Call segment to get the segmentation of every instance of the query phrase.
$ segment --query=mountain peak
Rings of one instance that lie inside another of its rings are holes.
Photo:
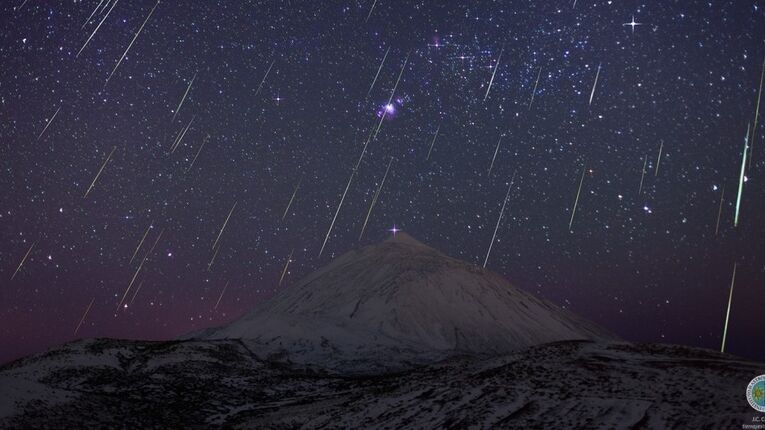
[[[398,243],[422,247],[431,248],[414,238],[408,234],[402,231],[394,232],[392,236],[385,240],[385,242]]]
[[[571,313],[515,287],[500,275],[478,268],[473,264],[449,257],[402,232],[380,243],[347,253],[293,285],[282,289],[271,299],[258,305],[248,314],[224,327],[209,330],[196,335],[208,339],[241,338],[262,354],[287,357],[290,361],[308,363],[347,370],[357,363],[361,366],[396,366],[456,354],[498,354],[521,350],[537,344],[566,340],[593,340],[614,339],[610,333]]]

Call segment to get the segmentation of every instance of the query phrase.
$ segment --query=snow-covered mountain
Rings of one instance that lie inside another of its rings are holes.
[[[190,339],[159,342],[106,339],[83,339],[0,367],[0,428],[383,428],[733,428],[752,421],[753,411],[747,404],[744,391],[749,380],[765,371],[765,365],[714,352],[687,347],[619,342],[599,327],[516,288],[496,274],[446,256],[400,233],[395,239],[346,254],[230,325],[194,334]]]
[[[384,242],[349,252],[292,286],[288,287],[243,317],[226,326],[193,334],[189,337],[204,339],[244,339],[252,350],[263,355],[279,356],[296,363],[317,365],[342,372],[376,372],[382,369],[403,368],[412,363],[421,364],[456,354],[501,354],[522,350],[534,345],[563,340],[615,340],[614,336],[586,320],[517,288],[501,276],[471,264],[451,258],[417,241],[403,232]]]

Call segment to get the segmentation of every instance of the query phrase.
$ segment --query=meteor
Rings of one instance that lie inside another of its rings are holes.
[[[235,202],[230,211],[223,225],[222,226],[220,231],[212,247],[214,250],[216,246],[228,222],[234,210],[238,203],[238,202],[239,201]]]
[[[116,0],[111,6],[107,13],[105,15],[88,38],[76,55],[76,59],[88,44],[93,37],[100,28],[103,23],[108,17],[111,12],[119,1],[120,0]]]
[[[192,168],[196,160],[204,147],[206,142],[208,141],[211,136],[207,134],[200,147],[187,170],[187,173]]]
[[[572,213],[569,225],[569,230],[572,230],[571,229],[576,211],[581,190],[586,170],[586,164],[583,168],[582,176],[581,177],[579,187],[577,192],[575,201],[573,207]]]
[[[41,133],[38,136],[37,140],[39,141],[40,139],[51,124],[58,114],[61,108],[61,106],[60,106],[53,115],[48,121],[45,126]]]
[[[511,179],[501,210],[489,247],[487,253],[483,266],[485,268],[487,264],[493,244],[495,240],[496,236],[505,208],[508,199],[517,171],[515,171]]]
[[[282,220],[284,220],[293,202],[297,192],[302,182],[302,175],[299,181],[295,187],[291,197],[285,210],[282,217]]]
[[[185,136],[186,133],[195,119],[195,116],[193,116],[185,128],[180,132],[171,148],[171,155],[175,151],[182,141]]]
[[[749,162],[748,168],[751,168],[752,154],[755,137],[755,131],[757,127],[761,97],[763,86],[763,78],[765,78],[765,59],[764,57],[759,90],[757,101],[756,111],[754,121],[754,125],[752,129],[752,136],[750,148],[749,153]]]
[[[732,301],[735,279],[737,263],[734,263],[733,272],[730,288],[729,298],[728,303],[726,315],[723,336],[721,346],[721,353],[724,353],[727,335],[729,319]]]
[[[174,113],[171,123],[174,122],[174,121],[184,102],[192,86],[197,75],[197,73],[195,73],[192,79],[189,83],[185,92],[179,104]]]
[[[495,75],[500,64],[500,62],[504,47],[503,47],[500,52],[493,72],[484,98],[484,101],[486,101],[493,83],[495,76]]]
[[[660,162],[662,156],[663,146],[663,141],[662,139],[660,146],[660,148],[658,154],[656,166],[655,171],[655,177],[659,176],[658,175],[659,168]]]
[[[589,105],[593,104],[592,103],[596,88],[598,81],[602,63],[600,63],[598,67],[595,79],[589,100]]]
[[[117,307],[117,311],[122,305],[127,295],[139,274],[144,264],[148,258],[153,252],[161,237],[164,231],[163,228],[158,235],[154,243],[148,252],[146,253],[133,276],[120,301]]]
[[[716,224],[715,235],[717,235],[718,234],[721,216],[723,204],[725,188],[723,184],[722,190],[719,207],[718,212],[717,222]]]
[[[12,276],[10,280],[12,281],[20,270],[23,265],[34,247],[38,241],[34,241],[36,242],[33,242],[28,250],[22,259],[13,275]]]
[[[226,290],[228,285],[229,285],[229,281],[227,281],[216,303],[214,307],[214,310],[217,310],[217,308]]]
[[[372,199],[369,209],[363,224],[359,238],[359,242],[361,240],[375,204],[384,185],[386,179],[394,157],[391,157],[382,180]]]
[[[391,104],[396,90],[408,62],[408,59],[411,53],[407,53],[404,63],[402,67],[395,83],[387,104],[385,105],[387,106]],[[383,109],[383,112],[380,118],[380,121],[378,125],[377,129],[375,133],[375,138],[376,138],[387,112],[387,109]]]
[[[440,124],[439,124],[433,138],[427,155],[426,160],[429,160],[433,147],[439,132],[440,128]]]
[[[641,177],[638,194],[640,194],[641,193],[644,180],[644,176],[646,172],[647,159],[647,155],[646,155],[644,160],[644,164],[641,173]]]
[[[749,133],[749,124],[747,127],[747,134],[745,139],[743,152],[742,157],[742,162],[740,174],[738,192],[736,202],[736,207],[734,221],[734,227],[737,227],[739,218],[741,200],[744,182],[745,180],[745,172],[747,151],[748,147]]]
[[[211,271],[211,268],[219,251],[221,247],[220,246],[216,248],[214,253],[209,263],[208,264],[207,270],[208,272]]]
[[[365,20],[365,24],[367,22],[371,15],[376,5],[377,1],[378,0],[374,0],[369,12]]]
[[[494,154],[488,171],[488,176],[490,176],[495,160],[499,150],[502,138],[502,135],[500,135],[498,142],[496,146]]]
[[[134,301],[144,282],[143,279],[139,284],[136,290],[135,290],[130,302],[129,304],[131,307]]]
[[[81,29],[85,29],[84,28],[96,13],[97,11],[101,6],[104,0],[100,0],[98,4],[91,14],[87,19],[83,25],[82,25]]]
[[[356,169],[353,169],[341,198],[334,216],[328,230],[321,248],[319,253],[319,257],[321,256],[325,247],[332,230],[335,222],[343,203],[348,190],[351,184],[353,178],[356,172]]]
[[[257,96],[261,89],[275,62],[275,60],[273,60],[266,72],[257,89],[254,95],[255,96]]]
[[[150,224],[147,228],[135,251],[130,260],[129,264],[131,264],[141,247],[150,230],[152,227],[151,222]]]
[[[95,300],[95,297],[93,297],[86,309],[83,315],[74,332],[74,336],[76,336],[79,330],[90,310]]]
[[[291,263],[291,259],[294,252],[294,249],[292,249],[289,255],[282,272],[280,278],[278,285],[280,286],[287,272],[289,264]]]
[[[535,95],[538,85],[541,74],[542,69],[541,66],[540,66],[538,74],[532,93],[531,99],[529,104],[529,108],[530,110],[533,103]]]
[[[388,47],[380,64],[378,68],[378,70],[368,91],[367,96],[368,98],[377,80],[384,63],[390,50],[390,47]],[[371,10],[370,13],[371,15]]]
[[[113,154],[116,149],[116,145],[109,154],[96,175],[93,180],[89,187],[86,191],[83,197],[84,198],[86,198],[90,191],[91,191],[103,170],[111,158]]]
[[[116,71],[138,37],[146,24],[154,12],[155,8],[160,4],[160,0],[158,0],[154,7],[153,7],[143,23],[126,49],[110,74],[105,83],[105,87],[109,81]]]

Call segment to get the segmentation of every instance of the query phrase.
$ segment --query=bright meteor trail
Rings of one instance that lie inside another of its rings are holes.
[[[380,193],[383,187],[389,171],[394,157],[391,157],[382,180],[374,195],[372,200],[367,214],[362,227],[361,232],[359,236],[359,240],[361,240],[370,217],[373,209],[376,203]]]
[[[591,93],[589,100],[589,105],[591,105],[593,100],[598,81],[599,77],[599,74],[601,70],[601,63],[598,67],[596,74],[595,80],[592,88]]]
[[[388,47],[380,64],[378,68],[377,72],[369,89],[367,95],[368,98],[377,80],[384,63],[390,50],[390,47]]]
[[[500,52],[493,72],[486,92],[485,94],[484,101],[487,99],[495,77],[495,75],[500,64],[500,61],[503,53],[504,47],[503,47]]]
[[[12,274],[11,280],[13,280],[22,267],[37,242],[36,240],[35,242],[33,242],[28,250],[22,259],[13,275]]]
[[[175,122],[174,121],[184,102],[192,86],[197,75],[197,73],[195,73],[192,79],[189,83],[185,92],[182,98],[173,115],[171,122]]]
[[[89,187],[86,191],[83,197],[84,198],[86,198],[98,179],[106,165],[108,163],[116,149],[116,145],[109,154],[96,175],[93,180]]]
[[[357,170],[355,168],[351,174],[348,181],[347,186],[346,186],[331,223],[328,230],[321,248],[319,253],[319,257],[321,256],[325,247],[334,225],[347,193],[350,186],[353,178]]]
[[[212,246],[212,249],[215,249],[222,234],[225,229],[228,222],[234,210],[238,203],[238,202],[239,201],[235,202],[230,211],[223,225],[222,226],[218,235]]]
[[[502,206],[501,211],[496,224],[495,228],[483,265],[484,269],[486,267],[496,236],[505,208],[517,171],[515,171],[512,177]]]
[[[724,329],[722,341],[721,346],[721,352],[724,352],[725,348],[729,321],[731,307],[736,273],[737,263],[734,263],[733,272],[730,288],[729,298],[728,303],[726,314]]]
[[[126,49],[110,74],[106,81],[105,86],[114,74],[121,63],[124,59],[134,43],[142,31],[144,27],[154,12],[156,8],[161,2],[158,0],[154,7],[153,7],[143,23]]]
[[[572,230],[571,229],[576,211],[578,204],[580,194],[586,170],[586,166],[587,165],[583,166],[583,170],[578,190],[576,196],[569,225],[569,230]]]
[[[747,127],[747,134],[745,139],[743,152],[742,157],[742,162],[739,181],[739,184],[736,202],[736,207],[734,221],[734,227],[738,226],[742,193],[745,179],[745,172],[747,152],[748,147],[749,135],[749,124]]]

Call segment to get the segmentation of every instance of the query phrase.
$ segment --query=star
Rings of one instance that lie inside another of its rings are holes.
[[[387,230],[392,233],[395,238],[396,234],[397,233],[401,231],[401,229],[398,229],[395,224],[394,224],[392,228]]]
[[[636,22],[633,14],[631,22],[627,23],[624,23],[623,26],[630,26],[632,30],[633,34],[636,26],[643,25],[643,23]]]

